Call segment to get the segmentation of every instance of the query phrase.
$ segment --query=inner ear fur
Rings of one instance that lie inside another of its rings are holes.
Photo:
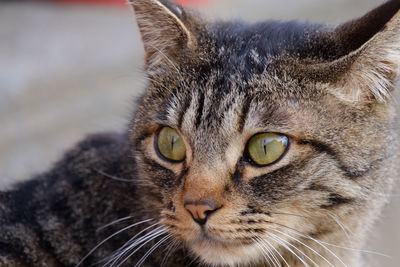
[[[351,101],[359,101],[363,99],[373,99],[383,103],[389,99],[395,83],[399,74],[400,58],[400,0],[395,1],[389,1],[357,20],[346,23],[336,29],[335,34],[335,39],[341,41],[344,48],[351,52],[336,62],[336,68],[345,70],[336,83],[337,88],[334,88],[336,94],[345,99]]]
[[[360,48],[354,52],[336,62],[336,70],[341,68],[345,70],[335,84],[339,87],[336,90],[336,94],[350,101],[359,101],[363,99],[374,99],[380,102],[384,102],[389,99],[395,83],[399,75],[400,55],[400,14],[397,14],[384,30],[380,32]]]
[[[194,21],[188,12],[179,5],[170,2],[166,0],[132,0],[131,4],[135,13],[138,26],[142,39],[144,45],[146,66],[148,70],[154,67],[159,67],[161,63],[165,65],[174,64],[171,60],[178,55],[189,49],[194,49],[197,43],[193,31],[193,25]]]

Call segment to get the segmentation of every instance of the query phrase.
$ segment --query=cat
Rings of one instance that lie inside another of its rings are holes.
[[[307,23],[267,21],[253,24],[240,21],[208,22],[196,13],[166,0],[134,0],[132,4],[145,49],[145,68],[148,79],[147,89],[140,99],[127,131],[120,133],[101,133],[91,135],[71,149],[49,171],[0,194],[0,266],[364,266],[362,248],[368,231],[387,200],[381,192],[389,192],[395,179],[398,162],[395,107],[392,95],[399,72],[400,56],[400,0],[390,0],[360,18],[336,27]]]

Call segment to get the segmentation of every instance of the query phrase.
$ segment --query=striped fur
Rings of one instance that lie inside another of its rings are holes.
[[[395,168],[398,161],[395,127],[396,116],[391,95],[398,75],[400,23],[399,15],[400,1],[392,0],[361,18],[335,28],[321,25],[269,21],[256,24],[241,22],[204,22],[197,14],[164,0],[134,0],[132,4],[145,47],[145,62],[148,87],[138,104],[127,133],[90,136],[67,153],[53,169],[25,184],[16,185],[14,190],[0,194],[0,266],[133,266],[137,265],[150,266],[362,266],[361,251],[369,230],[385,203],[397,173]],[[286,134],[290,140],[289,150],[277,163],[263,167],[251,164],[245,152],[249,138],[262,131]],[[163,159],[156,150],[155,137],[161,126],[169,126],[179,132],[186,146],[185,161],[172,163]],[[191,203],[213,201],[217,208],[203,225],[198,224],[184,206],[188,198]]]

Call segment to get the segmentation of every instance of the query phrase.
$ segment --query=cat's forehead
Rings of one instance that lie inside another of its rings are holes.
[[[200,50],[194,57],[198,56],[201,60],[193,60],[193,63],[185,61],[183,68],[183,73],[173,73],[177,80],[183,80],[190,85],[190,91],[207,92],[207,96],[215,100],[214,106],[220,106],[224,99],[230,98],[248,100],[247,98],[256,98],[257,102],[268,102],[271,106],[275,101],[279,105],[288,98],[292,102],[299,101],[303,98],[312,98],[318,94],[315,90],[314,82],[307,83],[307,80],[290,70],[292,64],[284,62],[288,59],[293,60],[314,60],[324,58],[317,53],[323,53],[322,50],[314,49],[316,32],[324,26],[293,22],[285,22],[269,21],[264,23],[253,24],[241,22],[220,22],[208,25]]]
[[[207,32],[208,36],[215,47],[216,54],[212,54],[212,61],[221,63],[227,69],[236,72],[240,71],[243,75],[262,72],[269,67],[271,62],[283,56],[290,56],[294,58],[321,58],[321,50],[314,49],[315,40],[318,36],[317,32],[324,27],[319,25],[295,22],[288,22],[269,21],[255,24],[241,22],[217,23],[209,25]]]
[[[291,22],[283,23],[273,21],[257,24],[249,24],[240,22],[218,23],[209,26],[206,34],[207,42],[202,48],[204,53],[199,53],[201,61],[186,62],[161,77],[152,77],[160,83],[172,88],[173,94],[161,94],[163,104],[159,106],[161,114],[166,113],[166,123],[184,131],[193,136],[201,143],[206,143],[200,138],[203,136],[210,141],[217,140],[219,144],[224,143],[220,140],[247,129],[255,132],[269,129],[276,131],[280,130],[279,126],[287,125],[292,110],[300,111],[304,100],[309,104],[309,100],[319,98],[318,91],[314,85],[282,73],[285,67],[274,64],[281,58],[293,55],[299,58],[311,42],[312,32],[316,30],[319,26]],[[160,97],[158,91],[150,90],[155,93],[156,97]]]
[[[298,97],[289,97],[290,87],[294,90],[299,89],[289,83],[283,84],[267,78],[256,81],[244,81],[240,75],[224,75],[217,72],[210,75],[205,83],[193,83],[177,92],[165,99],[166,104],[159,106],[161,115],[164,112],[169,115],[165,116],[166,123],[178,129],[194,142],[200,144],[196,149],[212,151],[218,153],[220,149],[225,149],[229,142],[236,137],[244,138],[257,132],[268,131],[278,132],[286,131],[295,111],[299,111],[303,105]]]

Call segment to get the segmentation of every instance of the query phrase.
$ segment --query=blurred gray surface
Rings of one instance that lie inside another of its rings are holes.
[[[48,168],[69,147],[90,132],[112,130],[123,131],[134,105],[134,100],[143,89],[145,82],[141,71],[143,51],[134,19],[129,9],[105,7],[83,6],[63,6],[38,4],[0,3],[0,188],[9,187],[12,182],[25,179]],[[280,19],[297,19],[331,23],[336,24],[360,15],[382,2],[378,0],[282,0],[278,1],[266,0],[220,0],[199,9],[208,17],[229,18],[241,18],[253,21],[269,18]],[[397,244],[400,242],[400,197],[397,193],[385,211],[381,220],[371,234],[371,241],[367,249],[390,255],[392,258],[370,255],[372,266],[400,266],[400,250]]]

